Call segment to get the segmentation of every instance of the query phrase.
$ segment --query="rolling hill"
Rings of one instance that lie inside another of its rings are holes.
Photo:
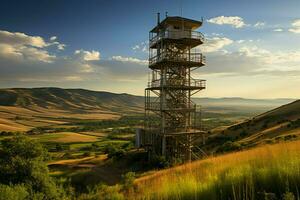
[[[127,94],[117,94],[108,92],[79,89],[66,89],[48,87],[44,88],[22,88],[0,89],[0,131],[27,131],[34,127],[46,126],[56,124],[62,124],[74,119],[87,119],[91,120],[116,119],[125,114],[141,114],[145,111],[143,110],[144,102],[144,97]],[[236,121],[250,117],[293,101],[292,99],[254,99],[232,98],[193,98],[194,103],[201,104],[204,118],[208,120],[215,120],[216,125],[220,118],[232,121]]]
[[[18,88],[14,89],[0,89],[0,106],[16,106],[25,108],[38,107],[49,109],[55,109],[68,110],[76,112],[91,111],[89,110],[99,109],[107,111],[124,111],[129,108],[129,110],[135,110],[139,111],[143,106],[144,102],[142,98],[137,96],[126,94],[118,94],[107,92],[99,92],[87,90],[79,89],[72,89],[50,88],[34,88],[30,89],[22,88]]]
[[[13,89],[0,89],[0,131],[27,131],[35,127],[45,126],[65,123],[75,119],[88,119],[92,120],[113,119],[117,119],[122,115],[128,113],[139,113],[143,112],[143,106],[144,100],[142,97],[126,94],[117,94],[106,92],[99,92],[80,89],[43,88],[34,88],[30,89],[24,88],[17,88]]]
[[[278,141],[294,139],[300,136],[300,100],[298,100],[293,102],[279,107],[244,121],[225,128],[217,129],[212,131],[212,134],[209,139],[211,143],[212,142],[224,138],[238,143],[241,145],[249,147],[261,144],[270,143],[274,143]]]

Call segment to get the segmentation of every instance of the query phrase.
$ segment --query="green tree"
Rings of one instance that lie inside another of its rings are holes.
[[[53,180],[49,175],[49,171],[45,162],[48,158],[48,154],[41,144],[24,136],[17,136],[12,138],[6,139],[2,141],[2,148],[0,151],[0,183],[6,185],[25,185],[29,193],[31,198],[54,199],[62,199],[63,194],[62,190],[58,188]]]
[[[0,200],[21,200],[25,199],[29,197],[29,193],[27,191],[26,187],[23,185],[17,185],[13,186],[5,185],[0,184]]]

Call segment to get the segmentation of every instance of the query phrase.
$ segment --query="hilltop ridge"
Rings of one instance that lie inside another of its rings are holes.
[[[249,147],[261,144],[272,143],[294,139],[300,137],[300,99],[295,101],[263,113],[251,118],[231,126],[218,129],[212,131],[212,134],[209,139],[211,143],[221,138],[224,138],[229,141],[235,142],[243,146]]]

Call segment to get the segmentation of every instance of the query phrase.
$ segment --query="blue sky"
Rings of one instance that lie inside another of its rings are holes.
[[[186,0],[156,0],[148,1],[144,0],[70,1],[51,0],[37,1],[30,0],[24,1],[1,1],[0,14],[0,87],[36,87],[51,86],[69,88],[83,88],[141,95],[147,81],[147,49],[148,31],[156,24],[156,13],[160,11],[163,19],[166,10],[170,16],[180,15],[181,11],[184,17],[200,20],[202,16],[205,21],[204,26],[199,30],[206,35],[206,43],[200,50],[207,55],[207,67],[198,70],[194,77],[207,79],[208,89],[198,95],[210,97],[236,96],[252,98],[269,98],[300,97],[298,86],[300,82],[300,48],[300,18],[299,14],[300,0],[264,0],[258,1],[232,0],[222,1],[212,0],[208,1]]]

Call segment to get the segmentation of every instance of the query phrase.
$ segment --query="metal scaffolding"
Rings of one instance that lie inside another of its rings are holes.
[[[165,157],[168,161],[175,162],[182,162],[191,161],[193,154],[193,144],[197,139],[202,138],[204,133],[201,129],[201,116],[200,107],[191,100],[191,96],[206,88],[206,84],[205,80],[195,79],[191,76],[193,71],[205,65],[205,58],[199,51],[197,46],[203,44],[204,38],[203,33],[194,31],[202,25],[203,21],[197,21],[180,17],[173,17],[167,16],[161,23],[158,16],[158,24],[150,31],[149,38],[149,67],[151,70],[151,75],[145,93],[145,118],[144,131],[140,135],[140,143],[149,153],[150,157],[157,155]]]

